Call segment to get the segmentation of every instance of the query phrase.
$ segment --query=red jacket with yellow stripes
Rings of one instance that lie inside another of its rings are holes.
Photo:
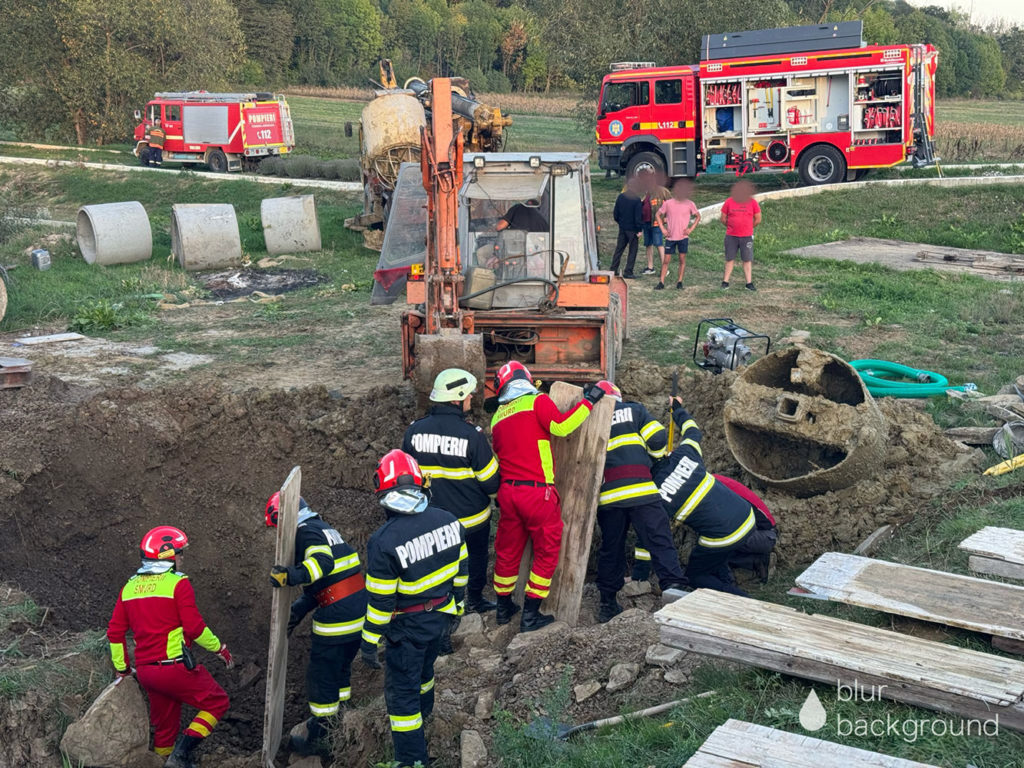
[[[547,394],[525,394],[499,406],[492,419],[492,438],[502,481],[517,480],[554,484],[555,467],[549,438],[567,436],[580,427],[592,411],[592,403],[583,399],[564,415]]]
[[[194,642],[213,653],[220,650],[221,642],[207,626],[197,608],[193,587],[185,574],[171,570],[161,574],[136,574],[128,582],[120,593],[108,626],[107,634],[114,668],[124,671],[129,665],[125,648],[126,635],[129,630],[135,635],[135,665],[181,657],[183,644],[190,645]]]

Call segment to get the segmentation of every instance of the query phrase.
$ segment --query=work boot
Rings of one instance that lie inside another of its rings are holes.
[[[602,594],[601,600],[597,619],[599,623],[605,623],[611,620],[615,616],[622,612],[623,608],[617,602],[615,594]]]
[[[497,604],[484,598],[480,592],[473,594],[468,594],[466,599],[465,608],[466,613],[478,613],[482,614],[497,609]]]
[[[499,595],[498,598],[496,613],[496,624],[501,625],[508,624],[511,620],[519,611],[520,607],[513,602],[511,596],[505,596]]]
[[[645,581],[650,578],[651,570],[651,564],[649,560],[635,560],[631,572],[631,579],[634,581]]]
[[[327,750],[323,740],[326,732],[324,718],[312,716],[304,723],[306,732],[305,737],[300,733],[293,732],[290,736],[288,744],[289,750],[302,756],[309,756],[323,753]]]
[[[540,611],[541,598],[530,597],[526,598],[520,625],[520,632],[531,632],[542,628],[550,624],[554,621],[554,616],[543,614]]]
[[[199,737],[181,734],[176,741],[173,751],[168,757],[163,768],[196,768],[196,765],[191,756],[192,752],[201,741]]]

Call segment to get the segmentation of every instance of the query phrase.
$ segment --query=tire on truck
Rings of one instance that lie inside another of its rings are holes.
[[[226,155],[223,150],[216,148],[208,151],[206,161],[207,166],[211,172],[222,173],[227,172],[228,168],[228,160]]]
[[[631,156],[627,163],[626,170],[626,178],[632,178],[639,173],[653,172],[663,177],[667,169],[663,159],[658,153],[650,151],[640,151]]]
[[[826,144],[817,144],[805,149],[800,156],[798,169],[801,180],[804,184],[809,186],[839,183],[845,180],[847,171],[846,161],[842,153],[832,145]]]

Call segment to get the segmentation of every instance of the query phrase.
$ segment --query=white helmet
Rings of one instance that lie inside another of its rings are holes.
[[[470,372],[456,368],[451,368],[441,371],[435,378],[432,390],[429,397],[430,401],[437,403],[450,403],[464,400],[476,390],[477,380]]]

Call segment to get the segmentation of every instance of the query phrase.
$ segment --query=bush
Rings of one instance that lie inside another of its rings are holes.
[[[323,178],[345,181],[359,181],[361,177],[359,160],[352,158],[348,158],[322,162],[320,168],[320,172]]]
[[[309,155],[295,155],[288,157],[270,157],[262,161],[258,168],[258,174],[296,179],[309,179],[322,178],[330,180],[359,181],[361,177],[358,159],[352,158],[323,161]]]
[[[512,89],[511,81],[500,71],[494,70],[487,74],[487,90],[494,93],[505,94],[510,93]]]
[[[68,330],[73,332],[86,333],[116,330],[143,322],[146,318],[146,313],[137,307],[129,307],[121,303],[113,303],[107,300],[98,300],[81,306],[69,323]]]

